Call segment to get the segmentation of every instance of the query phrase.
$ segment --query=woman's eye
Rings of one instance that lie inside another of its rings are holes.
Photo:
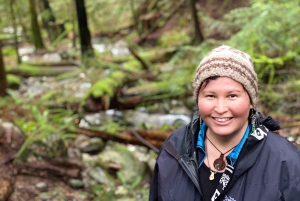
[[[214,98],[214,95],[207,95],[208,98]]]
[[[238,96],[234,94],[230,94],[229,97],[232,98],[234,98]]]

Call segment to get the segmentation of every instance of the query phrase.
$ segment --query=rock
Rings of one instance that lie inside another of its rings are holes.
[[[63,140],[59,134],[52,134],[45,137],[38,141],[34,142],[32,146],[32,150],[35,150],[35,154],[44,158],[48,158],[49,159],[59,157],[65,157],[67,154],[67,148]]]
[[[105,184],[109,186],[114,186],[115,182],[114,178],[103,169],[101,167],[97,166],[98,167],[92,168],[88,171],[88,173],[93,179],[102,184]]]
[[[80,150],[85,153],[93,152],[97,152],[102,150],[105,144],[104,143],[102,139],[97,137],[93,137],[95,138],[91,138],[89,141],[85,141],[80,144],[79,147]]]
[[[1,123],[0,124],[0,132],[1,130],[0,134],[3,133],[9,135],[16,134],[20,136],[21,136],[21,132],[20,129],[11,122],[3,122]],[[1,138],[1,134],[0,136]]]
[[[40,183],[36,183],[35,185],[38,190],[42,192],[43,192],[47,191],[48,187],[46,183],[44,182],[38,182]]]
[[[68,158],[77,159],[81,159],[82,156],[80,150],[77,148],[68,147],[67,151],[68,157]]]
[[[82,135],[77,135],[79,136],[75,139],[74,144],[76,147],[79,147],[81,143],[86,142],[84,141],[89,141],[90,139],[91,138],[85,135],[81,134]]]
[[[69,182],[69,184],[72,188],[77,189],[85,187],[84,186],[84,184],[82,180],[76,179],[70,179]]]
[[[291,142],[295,142],[296,138],[294,136],[290,136],[286,138],[288,139],[287,140]]]
[[[51,200],[53,198],[53,194],[49,192],[46,192],[39,194],[39,198],[42,200],[46,200],[44,201]]]
[[[92,167],[96,166],[96,165],[98,161],[98,156],[96,156],[98,155],[92,156],[86,153],[83,153],[82,155],[82,159],[83,163],[87,166]]]

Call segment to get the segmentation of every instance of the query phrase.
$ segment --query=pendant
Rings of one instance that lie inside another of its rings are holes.
[[[224,169],[226,165],[224,159],[224,154],[221,154],[219,158],[215,160],[213,164],[214,164],[214,168],[218,171],[220,171]]]
[[[215,172],[211,171],[210,170],[211,173],[209,177],[209,180],[214,180],[214,178]]]

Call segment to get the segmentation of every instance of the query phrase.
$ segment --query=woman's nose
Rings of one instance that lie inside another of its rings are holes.
[[[225,113],[228,109],[226,102],[224,99],[217,99],[216,104],[214,108],[217,113]]]

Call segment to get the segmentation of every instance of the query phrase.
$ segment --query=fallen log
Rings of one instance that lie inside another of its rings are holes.
[[[84,166],[82,163],[76,160],[69,159],[65,158],[67,159],[56,159],[47,161],[23,162],[18,162],[14,164],[14,168],[17,174],[20,175],[22,174],[36,176],[44,178],[54,178],[52,177],[58,178],[67,183],[69,179],[74,178],[81,178],[81,171],[83,170]]]
[[[160,147],[161,147],[163,143],[172,132],[173,131],[162,132],[151,130],[135,130],[137,131],[129,130],[123,131],[118,134],[118,135],[105,132],[106,131],[97,130],[93,130],[82,128],[78,128],[78,132],[82,134],[86,135],[90,137],[99,137],[106,141],[110,140],[126,144],[132,144],[136,145],[145,146],[152,149],[157,152]],[[136,134],[137,132],[143,139],[144,140],[139,139]],[[144,142],[146,141],[147,143]]]

